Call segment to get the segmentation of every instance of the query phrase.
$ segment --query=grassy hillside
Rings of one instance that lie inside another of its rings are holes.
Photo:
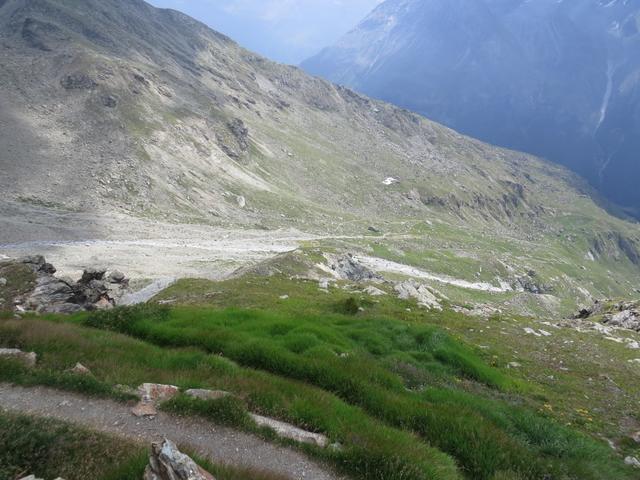
[[[634,366],[625,360],[634,353],[603,338],[567,330],[543,339],[522,334],[523,326],[536,326],[535,319],[510,317],[481,320],[448,311],[428,313],[410,302],[333,288],[327,293],[318,291],[317,283],[275,275],[267,278],[250,274],[225,282],[181,281],[161,296],[174,302],[172,307],[152,305],[74,316],[0,321],[0,345],[37,351],[40,359],[38,368],[30,371],[5,362],[0,370],[0,379],[23,384],[44,384],[101,396],[123,397],[111,388],[116,384],[135,385],[147,381],[169,383],[185,388],[202,387],[228,390],[238,396],[238,401],[198,402],[180,396],[163,408],[190,415],[200,415],[263,435],[245,415],[249,411],[270,415],[326,435],[343,446],[341,450],[306,448],[307,453],[329,461],[355,478],[414,479],[535,479],[545,477],[570,479],[601,479],[615,471],[616,478],[633,478],[633,471],[624,467],[620,454],[636,454],[618,420],[632,416],[640,393],[632,380]],[[95,374],[83,379],[61,372],[79,360]],[[601,437],[612,439],[621,450],[614,453]],[[611,395],[611,381],[625,393]],[[506,368],[516,360],[520,367]]]

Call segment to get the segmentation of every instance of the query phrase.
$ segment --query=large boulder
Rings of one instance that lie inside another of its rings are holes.
[[[48,273],[38,275],[36,282],[36,286],[32,292],[25,301],[24,305],[27,309],[39,312],[54,313],[50,310],[54,305],[72,303],[75,293],[70,285]]]
[[[399,298],[404,300],[415,299],[420,306],[431,309],[441,310],[442,308],[438,299],[432,291],[426,286],[415,281],[412,279],[401,283],[397,283],[394,288],[397,293]]]
[[[21,350],[12,348],[0,348],[0,358],[10,359],[19,361],[28,367],[35,367],[37,360],[37,354],[34,352],[25,352]]]
[[[143,480],[216,480],[211,474],[200,467],[187,455],[179,451],[175,444],[169,440],[165,440],[161,443],[154,443],[152,446],[148,465],[145,470]]]

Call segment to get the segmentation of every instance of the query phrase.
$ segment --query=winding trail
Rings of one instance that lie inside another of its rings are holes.
[[[295,450],[271,444],[252,435],[216,425],[203,419],[175,416],[160,412],[153,420],[133,417],[128,406],[109,400],[89,398],[75,394],[42,387],[26,388],[0,383],[0,409],[41,417],[51,418],[82,426],[97,431],[131,439],[146,444],[168,438],[180,445],[187,446],[199,455],[217,463],[240,467],[248,467],[270,472],[296,480],[308,479],[317,480],[347,480],[327,467],[308,458]]]

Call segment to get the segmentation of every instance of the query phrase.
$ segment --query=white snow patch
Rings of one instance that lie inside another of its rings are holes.
[[[502,293],[512,291],[511,287],[505,284],[501,284],[501,286],[497,287],[491,284],[482,282],[471,282],[464,280],[432,274],[411,266],[375,257],[359,256],[356,259],[365,266],[374,271],[401,274],[416,278],[421,278],[459,287],[472,290],[477,290],[495,293]]]
[[[386,186],[391,186],[391,185],[399,183],[400,181],[399,179],[392,177],[387,177],[382,183]]]

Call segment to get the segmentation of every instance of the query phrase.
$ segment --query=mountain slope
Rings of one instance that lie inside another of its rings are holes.
[[[303,63],[303,69],[418,112],[463,132],[493,143],[533,153],[566,165],[586,177],[611,199],[639,214],[640,195],[632,180],[639,176],[638,141],[640,102],[640,1],[579,0],[575,1],[469,0],[387,0],[335,45]]]
[[[411,113],[307,75],[298,69],[275,64],[245,50],[229,39],[178,12],[156,9],[139,0],[6,0],[0,3],[0,130],[1,206],[5,212],[17,211],[35,225],[46,223],[45,212],[54,211],[65,217],[80,214],[120,223],[136,218],[241,228],[256,227],[267,229],[290,227],[324,236],[350,236],[350,246],[427,268],[435,273],[501,285],[536,269],[541,283],[553,283],[557,297],[569,299],[568,309],[587,295],[629,294],[640,277],[640,236],[636,226],[611,217],[599,206],[594,192],[566,170],[530,156],[486,145]],[[372,225],[389,237],[377,237],[366,230]],[[0,229],[10,233],[13,223],[5,223]]]

